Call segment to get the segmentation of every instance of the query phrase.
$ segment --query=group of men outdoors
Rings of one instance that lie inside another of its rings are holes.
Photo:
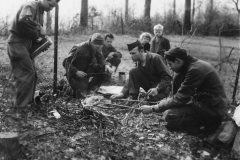
[[[224,88],[214,67],[207,62],[196,58],[188,54],[186,50],[180,47],[171,47],[168,39],[163,36],[163,26],[160,24],[154,26],[154,35],[153,40],[150,33],[143,33],[137,41],[131,43],[126,46],[133,61],[136,62],[136,66],[129,71],[129,78],[122,91],[117,95],[110,96],[112,99],[125,98],[136,100],[139,95],[140,86],[146,91],[149,102],[159,102],[154,105],[145,105],[141,106],[142,111],[145,115],[153,112],[162,112],[167,123],[166,127],[170,130],[179,130],[186,131],[191,134],[195,134],[204,133],[209,134],[216,130],[216,129],[226,117],[226,110],[228,103]],[[23,4],[17,13],[10,29],[10,35],[8,39],[8,53],[11,63],[12,69],[17,91],[14,110],[20,110],[25,109],[27,105],[31,104],[33,100],[37,76],[34,64],[34,60],[30,56],[29,50],[32,43],[46,34],[43,29],[43,12],[48,11],[57,6],[59,0],[43,0],[41,1],[34,1]],[[92,89],[95,86],[100,86],[106,74],[111,74],[116,71],[121,62],[122,54],[111,45],[115,37],[109,33],[103,36],[99,33],[95,33],[89,40],[75,45],[70,51],[68,56],[63,61],[63,66],[65,67],[67,80],[74,91],[75,98],[83,98],[87,95],[87,91]],[[174,73],[172,75],[171,69]]]

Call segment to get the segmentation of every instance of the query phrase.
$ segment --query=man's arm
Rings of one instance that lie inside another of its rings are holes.
[[[29,6],[24,6],[19,16],[19,25],[21,34],[29,38],[35,40],[33,39],[38,39],[40,35],[40,29],[41,25],[37,23],[37,22],[33,20],[33,8]]]
[[[170,86],[171,86],[172,77],[171,76],[169,69],[166,65],[162,57],[159,56],[154,59],[157,72],[159,73],[157,74],[161,76],[161,80],[158,84],[156,88],[157,88],[158,92],[160,92],[164,91]]]
[[[100,52],[96,52],[95,57],[94,57],[92,62],[91,65],[92,69],[97,71],[104,70],[105,66],[106,64],[107,66],[107,63],[104,57],[103,56]]]
[[[188,71],[185,77],[183,82],[182,82],[180,87],[174,95],[170,98],[163,102],[158,105],[160,111],[164,111],[167,109],[171,108],[175,108],[180,107],[186,105],[191,99],[191,95],[192,97],[194,93],[196,88],[198,88],[201,84],[203,80],[204,77],[200,70],[195,69],[193,70]]]
[[[77,51],[78,51],[77,47],[73,47],[69,53],[69,55],[65,60],[64,58],[63,65],[65,69],[66,69],[67,73],[71,73],[71,75],[76,75],[76,72],[79,70],[72,65],[72,64],[76,58],[77,56]]]
[[[113,57],[116,58],[122,58],[122,54],[118,51],[114,48],[116,47],[111,46],[110,48],[110,52],[114,52]]]

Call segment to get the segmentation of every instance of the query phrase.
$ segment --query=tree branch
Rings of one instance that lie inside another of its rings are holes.
[[[240,9],[238,7],[239,0],[234,1],[236,0],[232,0],[235,4],[237,11],[240,12]]]

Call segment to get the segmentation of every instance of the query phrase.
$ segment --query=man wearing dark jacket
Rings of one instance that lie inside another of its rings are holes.
[[[17,91],[16,96],[15,109],[21,110],[26,108],[30,104],[34,101],[33,100],[36,84],[36,77],[37,77],[35,68],[34,61],[31,57],[29,50],[31,47],[33,42],[38,41],[45,33],[43,30],[43,15],[44,11],[49,11],[58,5],[59,0],[42,0],[40,1],[33,1],[24,3],[20,8],[17,13],[10,28],[10,34],[8,40],[7,50],[10,60],[12,68],[13,75],[16,82],[16,89]]]
[[[94,33],[96,34],[93,34],[90,40],[85,42],[83,42],[74,46],[71,50],[68,57],[63,61],[63,65],[66,69],[68,82],[75,93],[77,98],[84,98],[86,95],[87,90],[91,89],[91,87],[94,87],[95,83],[91,82],[90,77],[94,76],[93,73],[103,73],[101,74],[108,73],[112,73],[113,71],[110,67],[106,62],[105,59],[101,53],[99,52],[103,46],[104,40],[102,35],[98,33]],[[96,74],[95,76],[99,76],[100,75]]]
[[[187,54],[186,50],[178,47],[175,47],[166,52],[165,53],[165,59],[167,63],[170,67],[175,73],[172,85],[172,95],[171,97],[161,101],[159,104],[152,106],[142,106],[143,113],[160,112],[164,112],[164,116],[167,123],[167,128],[173,130],[183,130],[189,133],[194,134],[198,134],[203,131],[207,134],[209,134],[215,130],[219,126],[226,115],[225,108],[226,110],[228,102],[224,88],[216,71],[213,66],[206,62],[193,57]]]
[[[127,83],[124,87],[122,91],[119,95],[113,95],[111,98],[115,99],[130,96],[132,100],[133,99],[137,99],[139,92],[140,87],[142,87],[147,93],[149,97],[149,101],[153,101],[152,102],[161,100],[161,99],[165,98],[169,95],[171,88],[171,78],[169,70],[164,61],[163,57],[154,53],[149,53],[144,52],[144,48],[140,41],[136,41],[136,42],[129,44],[128,45],[128,49],[130,52],[131,57],[134,62],[137,62],[137,67],[130,70],[129,75],[129,79]]]
[[[164,52],[169,50],[170,48],[170,43],[168,39],[164,37],[163,36],[163,31],[164,27],[160,24],[158,24],[154,26],[154,31],[155,37],[152,39],[151,44],[150,52],[159,54],[160,55],[163,57],[164,57]]]
[[[104,38],[104,44],[102,48],[102,53],[104,57],[109,64],[113,69],[115,71],[116,71],[118,67],[121,62],[122,54],[113,47],[112,43],[114,39],[114,37],[111,33],[107,33]]]

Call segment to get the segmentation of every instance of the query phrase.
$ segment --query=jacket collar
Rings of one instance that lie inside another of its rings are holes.
[[[188,55],[187,59],[185,60],[183,65],[182,68],[181,68],[179,73],[183,71],[183,72],[186,71],[190,64],[197,61],[198,59],[195,57],[191,57],[193,56]]]

